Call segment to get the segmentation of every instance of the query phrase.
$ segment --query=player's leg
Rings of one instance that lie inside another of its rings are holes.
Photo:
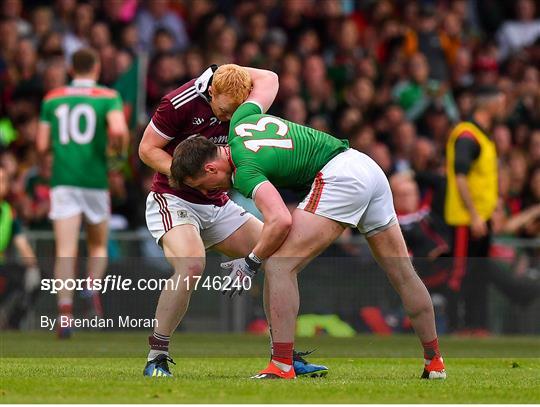
[[[256,244],[260,237],[262,231],[263,223],[254,217],[252,217],[223,241],[213,246],[212,249],[232,258],[244,257],[248,255]],[[324,366],[310,363],[303,357],[310,353],[304,352],[298,352],[294,351],[293,354],[295,372],[298,376],[305,375],[316,377],[324,375],[328,372],[328,368]],[[268,282],[265,274],[263,290],[263,308],[269,325],[270,345],[270,351],[272,354],[272,328],[269,304]]]
[[[151,192],[147,198],[146,215],[147,226],[152,235],[161,246],[168,261],[173,266],[174,272],[170,279],[161,292],[156,310],[155,317],[157,321],[154,331],[149,337],[150,348],[145,369],[143,374],[149,376],[171,376],[167,362],[171,360],[169,356],[168,349],[171,336],[181,321],[188,307],[191,294],[194,289],[196,278],[202,275],[205,264],[205,248],[199,232],[200,228],[199,220],[190,205],[181,199],[168,194],[160,194]]]
[[[253,216],[248,221],[241,226],[228,237],[211,248],[231,258],[245,257],[252,251],[259,239],[262,231],[263,223]],[[268,308],[267,283],[265,278],[263,292],[263,303],[264,311],[269,325],[271,328],[271,323]]]
[[[263,223],[255,217],[250,217],[250,219],[241,226],[228,237],[222,241],[211,247],[211,249],[215,250],[231,258],[245,257],[252,251],[259,239],[263,228]],[[266,296],[267,287],[267,283],[265,278],[263,292],[263,307],[271,331],[271,324],[268,311],[267,294]]]
[[[80,204],[83,211],[86,223],[87,263],[87,276],[92,279],[101,279],[105,276],[108,260],[108,254],[107,250],[110,210],[110,198],[108,190],[100,189],[80,189]],[[101,303],[100,294],[98,291],[85,292],[87,304],[87,313],[102,316],[103,312]]]
[[[77,261],[78,246],[82,215],[78,214],[67,218],[53,220],[53,227],[55,239],[55,257],[54,278],[64,281],[75,278],[75,272]],[[57,296],[58,313],[60,317],[64,317],[71,318],[73,314],[73,300],[74,292],[64,288],[58,291]],[[71,329],[67,326],[58,325],[57,333],[59,338],[69,338],[71,335]]]
[[[149,338],[150,350],[148,354],[147,361],[143,374],[147,376],[171,376],[167,362],[172,362],[168,349],[171,336],[181,321],[187,310],[191,296],[198,278],[202,275],[205,265],[205,249],[197,227],[190,224],[183,224],[172,228],[160,239],[167,260],[174,267],[174,272],[170,279],[171,284],[166,284],[160,295],[155,315],[157,323],[152,334]]]
[[[51,205],[49,216],[53,224],[53,228],[55,240],[55,259],[54,274],[55,278],[61,280],[74,279],[77,261],[79,236],[82,219],[82,209],[80,205],[79,192],[77,188],[61,186],[51,188],[50,200]],[[58,314],[68,318],[72,318],[73,300],[74,291],[63,289],[57,293]],[[57,333],[59,338],[69,338],[71,334],[71,329],[67,326],[63,326],[59,323]]]
[[[174,269],[174,273],[171,278],[174,282],[180,281],[177,289],[168,287],[164,288],[160,296],[156,312],[156,317],[159,326],[154,331],[160,335],[170,336],[178,326],[188,307],[191,294],[194,290],[196,279],[202,275],[205,265],[205,250],[198,230],[194,225],[178,225],[166,233],[161,240],[165,256]]]
[[[427,289],[414,269],[409,257],[405,242],[398,224],[394,224],[388,228],[367,238],[371,250],[375,258],[381,267],[386,273],[391,283],[401,298],[404,307],[411,321],[412,325],[424,348],[424,357],[427,362],[423,378],[445,378],[446,375],[439,350],[432,301]]]
[[[273,349],[272,360],[268,368],[259,373],[255,378],[284,377],[291,377],[290,373],[297,315],[299,307],[299,296],[297,278],[297,273],[341,235],[344,229],[343,225],[330,219],[298,209],[293,212],[291,229],[284,243],[265,263],[264,268],[268,283],[269,313],[272,321],[273,341]]]
[[[210,248],[213,249],[231,258],[245,257],[252,251],[259,239],[262,232],[263,223],[254,216],[250,216],[248,220],[225,239]],[[265,276],[263,291],[263,307],[270,331],[270,346],[272,346],[272,336],[271,321],[269,311],[267,287],[268,286],[266,277]],[[233,219],[238,215],[235,210],[234,213],[228,213],[229,219]],[[216,224],[215,228],[220,228],[219,224]],[[242,210],[240,214],[245,213]]]
[[[88,255],[87,264],[87,276],[91,278],[100,280],[104,278],[108,262],[108,254],[107,247],[109,226],[107,220],[94,224],[87,223],[86,227],[87,237],[87,251]],[[87,293],[91,308],[98,316],[103,316],[103,311],[100,298],[100,293],[97,291],[92,291]]]
[[[362,213],[358,225],[358,229],[365,234],[374,257],[386,273],[391,283],[401,298],[404,307],[411,320],[414,329],[421,342],[424,349],[424,359],[428,361],[426,368],[431,371],[427,373],[427,378],[445,378],[446,374],[439,349],[432,302],[426,287],[412,266],[406,245],[395,215],[391,190],[386,177],[380,168],[370,159],[362,154],[358,157],[361,161],[364,169],[369,168],[369,178],[365,177],[370,193],[369,200]],[[359,169],[357,177],[361,180],[362,174]]]
[[[433,306],[427,289],[414,269],[409,257],[405,242],[398,224],[394,224],[388,228],[367,238],[372,254],[380,266],[386,273],[393,287],[401,297],[405,310],[409,316],[414,329],[422,342],[428,342],[436,338]]]

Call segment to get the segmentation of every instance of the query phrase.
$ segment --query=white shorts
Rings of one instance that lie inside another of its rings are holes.
[[[106,189],[99,189],[85,188],[70,186],[56,186],[51,189],[50,198],[50,206],[49,218],[54,221],[71,217],[82,213],[89,224],[97,224],[110,219],[111,208],[109,191]]]
[[[198,229],[206,249],[209,248],[225,240],[253,216],[230,199],[223,207],[207,204],[194,204],[171,194],[162,194],[151,191],[146,200],[146,217],[147,227],[158,244],[165,233],[176,226],[187,224],[193,225]]]
[[[382,169],[368,156],[354,149],[350,149],[339,154],[326,164],[319,173],[313,183],[310,192],[298,206],[298,208],[336,221],[352,227],[357,227],[360,232],[369,236],[385,229],[397,222],[392,195],[388,181]]]

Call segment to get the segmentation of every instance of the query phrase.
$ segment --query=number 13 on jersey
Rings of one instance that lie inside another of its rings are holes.
[[[235,133],[241,137],[261,137],[243,141],[246,148],[254,152],[258,152],[261,147],[270,147],[286,149],[293,149],[293,143],[292,139],[286,138],[289,129],[286,123],[276,117],[266,116],[259,119],[256,124],[248,123],[242,123],[235,127]],[[270,124],[277,126],[275,130],[269,127]],[[283,138],[267,138],[265,137],[279,136]],[[257,132],[258,134],[254,136],[253,131]]]

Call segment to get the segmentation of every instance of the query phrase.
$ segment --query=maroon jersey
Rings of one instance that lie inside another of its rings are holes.
[[[199,90],[207,88],[207,84],[201,83],[205,76],[207,81],[211,76],[206,75],[208,71],[199,78],[192,80],[166,95],[161,99],[160,103],[151,120],[150,124],[155,131],[170,142],[162,149],[172,155],[176,146],[182,141],[193,135],[202,135],[219,145],[225,145],[227,141],[229,123],[223,123],[216,118],[205,96]],[[220,192],[208,197],[198,191],[185,185],[178,189],[174,189],[169,186],[167,176],[156,171],[153,180],[151,190],[155,192],[172,194],[190,202],[198,204],[210,204],[222,207],[229,199],[226,194]]]

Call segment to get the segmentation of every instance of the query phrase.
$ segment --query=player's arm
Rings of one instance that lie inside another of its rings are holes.
[[[253,87],[248,97],[247,101],[251,101],[260,105],[263,113],[267,111],[275,99],[279,88],[279,79],[277,74],[271,71],[247,67],[245,67],[248,71],[252,79]]]
[[[46,100],[42,102],[40,113],[40,120],[38,126],[36,137],[36,149],[39,155],[43,155],[47,153],[50,147],[50,117],[49,113],[50,107]]]
[[[33,267],[37,266],[37,261],[33,250],[27,238],[23,233],[18,233],[13,239],[13,243],[22,261],[26,267]]]
[[[127,151],[129,143],[129,131],[125,115],[123,109],[123,104],[120,95],[116,93],[116,95],[110,99],[110,103],[106,116],[108,135],[109,148],[114,152],[118,154],[127,154]]]
[[[176,134],[178,128],[183,124],[181,119],[179,124],[178,114],[179,110],[175,110],[171,103],[168,99],[163,98],[160,103],[150,122],[146,128],[139,146],[139,156],[144,163],[156,171],[168,176],[170,175],[170,167],[172,163],[172,156],[165,151],[163,149]]]
[[[454,169],[456,176],[456,183],[458,192],[464,205],[470,214],[471,222],[471,230],[474,237],[477,238],[484,236],[487,232],[487,226],[485,221],[479,215],[474,205],[469,188],[467,180],[467,176],[475,159],[477,158],[480,152],[480,148],[473,136],[464,135],[457,139],[455,145],[455,156]]]
[[[114,152],[121,154],[127,153],[129,142],[129,132],[127,123],[123,111],[117,110],[111,110],[106,115],[108,132],[109,146]]]
[[[170,142],[164,138],[149,124],[146,128],[139,146],[139,156],[144,163],[156,171],[157,171],[168,176],[170,175],[170,169],[172,162],[172,156],[162,149]]]
[[[242,282],[246,279],[252,279],[262,265],[262,261],[271,256],[282,244],[286,238],[290,230],[292,223],[292,217],[289,211],[275,187],[268,181],[264,181],[257,185],[251,194],[258,209],[261,211],[264,221],[263,229],[259,241],[250,254],[244,258],[235,259],[221,264],[221,267],[229,273],[231,284],[223,288],[223,293],[230,293],[231,298],[237,293],[241,293],[243,289],[239,286],[238,282]],[[248,193],[239,191],[246,196],[251,195]]]
[[[282,199],[280,194],[271,182],[267,181],[260,185],[254,193],[253,199],[257,207],[262,213],[264,220],[264,224],[261,236],[258,242],[252,251],[259,259],[264,260],[271,256],[282,244],[286,238],[290,230],[292,223],[292,217],[289,210]]]
[[[43,155],[47,153],[50,147],[50,127],[49,123],[45,122],[41,122],[38,124],[38,128],[36,136],[36,149],[38,154]]]
[[[15,232],[16,233],[13,239],[14,246],[15,246],[22,261],[26,268],[23,281],[25,291],[29,293],[36,289],[39,285],[41,279],[41,275],[35,254],[27,238],[23,233]]]

